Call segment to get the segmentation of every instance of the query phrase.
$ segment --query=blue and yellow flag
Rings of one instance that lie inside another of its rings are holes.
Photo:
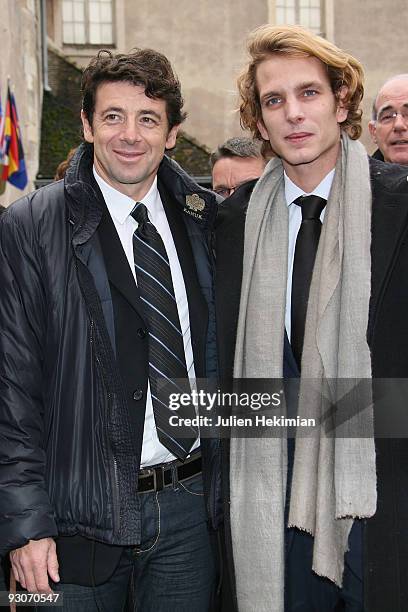
[[[26,186],[28,181],[24,157],[21,135],[18,120],[17,112],[14,95],[10,92],[10,86],[8,90],[7,98],[2,136],[1,138],[0,147],[3,157],[1,161],[2,166],[1,181],[8,181],[16,187],[23,190]]]

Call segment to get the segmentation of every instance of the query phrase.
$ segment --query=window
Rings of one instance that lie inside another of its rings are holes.
[[[62,4],[63,36],[63,40],[64,44],[84,45],[97,45],[104,44],[109,45],[113,44],[113,33],[112,0],[63,0]]]
[[[276,0],[276,24],[298,24],[303,26],[318,34],[322,34],[322,13],[321,0]]]

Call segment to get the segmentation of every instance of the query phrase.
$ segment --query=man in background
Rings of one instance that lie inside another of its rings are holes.
[[[245,137],[235,137],[228,140],[217,148],[211,155],[212,175],[213,190],[218,194],[225,198],[229,197],[239,186],[248,181],[259,177],[262,173],[266,164],[266,161],[261,152],[261,141]]]
[[[408,165],[408,74],[400,74],[392,77],[386,81],[380,89],[374,101],[372,111],[372,118],[369,124],[369,128],[372,139],[378,148],[373,157],[387,162]]]

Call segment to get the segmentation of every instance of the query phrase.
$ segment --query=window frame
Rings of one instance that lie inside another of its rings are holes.
[[[301,0],[293,0],[294,5],[293,9],[294,9],[295,18],[293,23],[285,21],[283,23],[279,23],[277,19],[277,9],[283,9],[285,12],[285,18],[288,9],[293,8],[287,6],[286,0],[275,0],[275,21],[276,25],[284,25],[285,23],[288,25],[300,25],[309,29],[314,33],[326,38],[325,17],[326,19],[325,10],[325,0],[319,0],[320,8],[320,26],[319,31],[311,26],[305,24],[300,21],[300,12],[301,8],[306,8],[310,10],[312,8],[319,8],[317,7],[301,7],[300,4]]]
[[[67,42],[64,38],[63,0],[61,0],[61,40],[63,47],[80,49],[87,48],[93,48],[97,49],[104,48],[116,48],[116,31],[115,27],[116,19],[116,6],[115,0],[110,0],[112,15],[111,27],[112,29],[112,42],[110,43],[105,42],[93,43],[89,42],[90,34],[90,10],[89,4],[91,0],[84,0],[84,16],[85,38],[85,42],[83,43]],[[70,22],[73,24],[78,22]]]

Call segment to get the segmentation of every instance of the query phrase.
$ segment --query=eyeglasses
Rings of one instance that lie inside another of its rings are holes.
[[[234,186],[236,187],[227,188],[229,187],[222,187],[214,189],[214,192],[224,198],[226,198],[233,194],[238,186]]]
[[[396,111],[386,110],[379,113],[377,120],[381,125],[386,125],[394,123],[394,122],[398,115],[400,115],[404,122],[408,122],[408,108],[404,108],[400,111]]]

